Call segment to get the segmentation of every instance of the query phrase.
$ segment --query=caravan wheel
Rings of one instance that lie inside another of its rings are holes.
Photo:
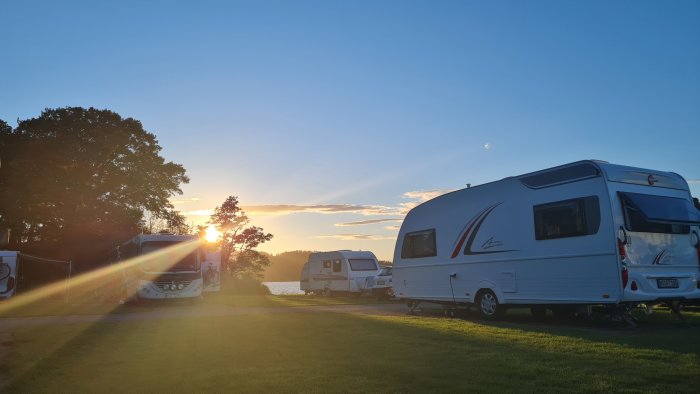
[[[332,295],[332,293],[330,289],[329,288],[325,288],[323,291],[323,296],[327,297],[331,297]]]
[[[491,290],[485,289],[480,292],[477,296],[477,305],[481,316],[486,319],[492,320],[498,318],[502,311],[502,308],[499,304],[496,296]]]

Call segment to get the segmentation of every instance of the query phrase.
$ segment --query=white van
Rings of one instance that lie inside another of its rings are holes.
[[[306,294],[310,293],[330,295],[335,292],[360,293],[365,290],[367,278],[373,277],[380,272],[379,264],[374,254],[368,251],[359,251],[341,250],[337,251],[312,253],[302,269],[300,287]]]
[[[0,299],[6,299],[11,297],[16,293],[17,283],[17,269],[18,251],[0,251]]]
[[[535,314],[566,309],[571,306],[651,304],[665,302],[687,302],[700,299],[700,246],[698,240],[700,213],[693,205],[687,183],[679,174],[615,165],[599,161],[582,161],[448,193],[417,206],[408,213],[399,232],[393,262],[393,284],[396,297],[413,302],[424,300],[453,305],[475,304],[485,318],[494,318],[507,306],[530,306]]]

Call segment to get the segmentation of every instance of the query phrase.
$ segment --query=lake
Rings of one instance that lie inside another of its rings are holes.
[[[300,281],[291,281],[289,282],[263,282],[263,284],[269,288],[270,292],[274,295],[290,295],[305,294],[300,288]]]

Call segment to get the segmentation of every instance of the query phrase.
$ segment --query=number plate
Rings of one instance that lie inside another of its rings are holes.
[[[658,288],[679,288],[678,280],[675,278],[659,278],[661,279],[657,279],[657,284]]]
[[[385,283],[385,281],[376,281],[376,285],[384,285]]]

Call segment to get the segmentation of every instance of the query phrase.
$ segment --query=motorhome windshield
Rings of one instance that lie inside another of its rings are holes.
[[[690,201],[680,198],[641,194],[631,193],[620,193],[622,198],[625,214],[626,227],[631,231],[662,233],[687,234],[689,231],[689,225],[700,224],[700,212],[692,205]]]
[[[374,271],[378,269],[376,263],[373,259],[348,259],[352,271]]]
[[[173,261],[172,256],[168,253],[161,253],[146,261],[142,265],[142,270],[149,272],[162,272],[195,271],[199,270],[198,252],[196,251],[190,253],[178,261]],[[141,254],[147,254],[159,251],[176,245],[180,242],[156,241],[144,242],[141,246]]]

